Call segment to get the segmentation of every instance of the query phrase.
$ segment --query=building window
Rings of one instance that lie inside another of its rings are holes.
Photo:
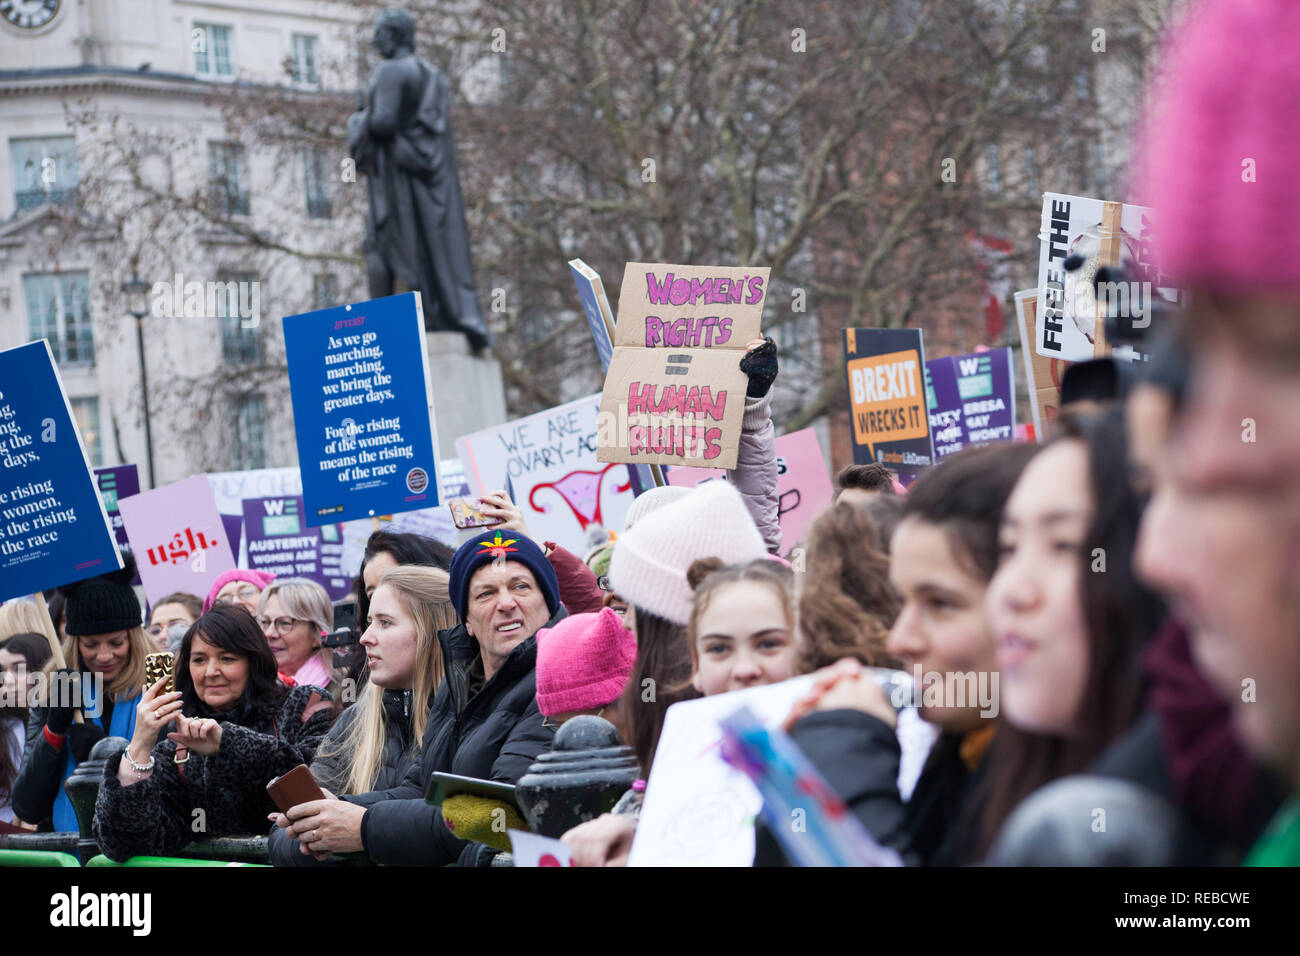
[[[74,418],[88,457],[92,466],[99,467],[103,462],[103,457],[100,436],[99,409],[98,399],[94,397],[72,398],[71,403]]]
[[[313,277],[313,308],[318,310],[335,306],[339,301],[338,283],[336,275],[331,274],[324,274]]]
[[[245,181],[243,148],[241,144],[214,142],[209,144],[209,175],[212,200],[215,210],[222,215],[249,215],[249,196]]]
[[[191,43],[195,56],[195,71],[197,75],[208,77],[233,77],[231,32],[232,28],[228,26],[196,22],[191,33]]]
[[[262,360],[261,340],[258,334],[260,323],[253,325],[251,316],[240,315],[240,302],[251,302],[251,293],[244,291],[251,288],[251,284],[258,281],[257,276],[250,273],[220,273],[217,279],[227,291],[232,283],[237,291],[234,302],[228,294],[220,294],[215,297],[216,315],[220,325],[222,358],[225,363],[235,365],[259,365]]]
[[[314,219],[328,219],[332,217],[332,205],[326,190],[325,157],[323,150],[313,149],[304,153],[304,177],[308,217]]]
[[[999,151],[996,143],[989,143],[986,149],[986,171],[988,188],[994,192],[1000,192],[1002,188],[999,164]]]
[[[15,196],[15,211],[21,213],[47,203],[57,203],[69,200],[75,193],[78,182],[78,174],[75,138],[70,136],[10,140]]]
[[[229,465],[236,471],[266,468],[265,443],[264,437],[266,411],[264,398],[258,394],[236,395],[233,400],[233,459]]]
[[[71,272],[58,275],[41,274],[24,276],[24,290],[27,306],[31,340],[47,338],[55,359],[61,365],[90,364],[94,361],[90,292],[87,272]]]
[[[317,37],[313,35],[294,33],[292,37],[292,81],[297,84],[314,86],[318,84],[317,59]]]

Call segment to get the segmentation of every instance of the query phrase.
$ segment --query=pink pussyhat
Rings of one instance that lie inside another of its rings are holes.
[[[540,711],[545,716],[602,708],[617,700],[624,688],[636,659],[635,636],[625,628],[619,615],[607,606],[598,612],[569,615],[553,627],[538,631],[536,662],[536,697]]]
[[[1166,49],[1166,84],[1159,90],[1137,158],[1141,165],[1141,200],[1155,207],[1153,230],[1157,264],[1174,285],[1201,285],[1231,294],[1274,291],[1300,298],[1300,121],[1300,3],[1295,0],[1213,0],[1197,7]]]
[[[235,568],[222,573],[215,581],[209,591],[204,601],[202,609],[204,614],[211,609],[216,598],[223,587],[232,581],[245,581],[254,585],[260,590],[264,590],[275,579],[275,575],[255,570]]]

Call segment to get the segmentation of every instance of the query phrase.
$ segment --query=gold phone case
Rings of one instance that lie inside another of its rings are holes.
[[[155,652],[145,656],[146,685],[151,686],[163,677],[168,677],[168,682],[164,691],[169,693],[174,690],[174,655],[170,652]]]

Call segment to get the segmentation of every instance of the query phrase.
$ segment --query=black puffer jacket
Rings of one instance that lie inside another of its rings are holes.
[[[362,821],[362,841],[371,860],[386,865],[476,865],[485,855],[480,846],[455,837],[445,825],[440,811],[423,800],[428,781],[436,771],[513,783],[525,774],[538,755],[550,749],[554,731],[544,726],[535,698],[536,635],[531,636],[513,649],[501,669],[472,696],[468,693],[473,671],[481,656],[478,644],[462,625],[439,633],[448,675],[435,696],[421,750],[421,763],[410,771],[400,787],[346,798],[369,808]],[[561,607],[544,626],[553,626],[568,613]]]
[[[386,736],[381,764],[378,768],[375,789],[381,790],[399,786],[409,771],[418,764],[419,752],[413,745],[412,730],[414,716],[411,690],[384,690],[382,696],[385,715]],[[347,781],[350,765],[346,752],[339,747],[361,710],[355,705],[344,711],[319,747],[317,756],[310,768],[313,776],[321,787],[339,796],[347,793]],[[286,830],[276,826],[271,829],[268,847],[271,861],[274,865],[303,867],[370,863],[363,855],[336,855],[322,861],[300,851],[299,841]]]
[[[155,768],[148,778],[125,787],[116,779],[122,754],[114,757],[106,764],[104,781],[97,798],[93,833],[106,857],[119,862],[138,855],[172,855],[197,837],[265,833],[268,815],[276,809],[266,792],[266,783],[301,763],[309,763],[335,717],[326,691],[305,685],[292,688],[275,713],[256,715],[245,707],[221,722],[222,737],[218,753],[210,757],[193,751],[184,765],[174,763],[176,744],[164,738],[154,749]]]

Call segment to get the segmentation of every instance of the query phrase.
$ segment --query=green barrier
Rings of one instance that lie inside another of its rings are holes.
[[[265,864],[260,864],[199,859],[145,856],[132,857],[123,863],[114,862],[101,854],[93,857],[86,863],[86,867],[245,867],[270,868]]]
[[[80,867],[80,863],[76,857],[68,853],[45,851],[0,849],[0,867]]]

